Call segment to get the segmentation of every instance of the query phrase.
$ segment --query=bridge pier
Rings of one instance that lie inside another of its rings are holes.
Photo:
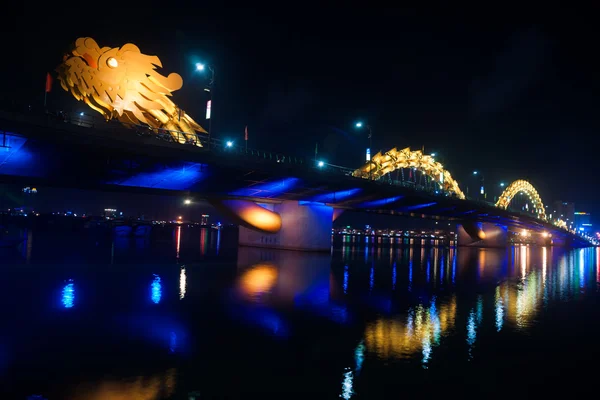
[[[508,230],[507,226],[496,224],[481,222],[465,222],[457,225],[457,245],[467,247],[490,248],[502,248],[508,246]]]
[[[293,201],[285,201],[278,204],[261,204],[260,206],[280,216],[281,220],[281,228],[276,232],[270,232],[262,231],[246,224],[239,227],[239,245],[243,246],[317,252],[329,252],[331,248],[331,236],[333,213],[333,208],[322,204]]]

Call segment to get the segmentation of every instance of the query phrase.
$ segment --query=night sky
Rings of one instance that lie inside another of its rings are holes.
[[[359,167],[368,144],[367,133],[352,128],[358,118],[373,126],[373,150],[410,146],[436,153],[464,188],[473,170],[483,171],[488,189],[521,177],[530,180],[539,190],[546,205],[557,199],[576,202],[576,208],[600,216],[597,157],[600,126],[599,99],[600,92],[597,18],[599,7],[577,10],[542,8],[530,13],[523,9],[379,9],[339,7],[334,9],[290,4],[280,9],[234,8],[220,10],[197,1],[195,8],[168,2],[111,12],[114,3],[96,7],[95,14],[87,14],[84,6],[56,6],[45,13],[24,2],[14,19],[3,17],[2,97],[42,108],[46,71],[52,72],[78,36],[92,36],[100,46],[116,47],[132,41],[145,53],[159,56],[163,64],[162,73],[178,72],[184,77],[184,87],[173,95],[174,101],[203,124],[206,76],[193,71],[195,62],[207,62],[216,65],[216,83],[213,105],[213,135],[242,142],[245,125],[249,129],[249,147],[308,156],[312,155],[317,142],[321,158],[338,165]],[[56,82],[48,100],[51,108],[87,111],[86,107],[65,93]]]

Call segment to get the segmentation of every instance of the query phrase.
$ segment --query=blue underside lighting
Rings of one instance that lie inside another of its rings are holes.
[[[0,174],[22,176],[42,176],[46,169],[42,168],[38,168],[37,161],[27,149],[25,146],[27,139],[19,136],[6,134],[6,147],[0,147]],[[0,135],[0,146],[4,141],[4,137]]]
[[[301,180],[298,178],[286,178],[259,184],[246,188],[242,188],[228,193],[231,195],[238,196],[257,197],[268,198],[275,197],[294,189],[300,184]]]
[[[387,198],[370,201],[359,204],[358,207],[363,208],[367,208],[378,207],[394,203],[403,198],[405,197],[403,196],[396,196],[388,198]]]
[[[106,183],[124,186],[139,187],[160,189],[181,190],[191,189],[197,183],[205,179],[208,174],[204,165],[199,163],[185,163],[175,167],[165,167],[158,171],[148,172],[141,172],[133,176],[112,180]]]
[[[346,200],[357,195],[363,191],[359,188],[355,188],[353,189],[333,192],[317,195],[305,200],[309,202],[328,203],[334,203]]]
[[[430,202],[432,203],[428,203],[411,206],[402,207],[396,210],[401,211],[410,211],[424,208],[432,206],[437,204],[437,202]]]

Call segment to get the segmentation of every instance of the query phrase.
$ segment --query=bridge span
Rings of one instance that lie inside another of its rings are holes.
[[[240,245],[318,251],[330,250],[332,221],[342,213],[355,211],[454,221],[457,225],[459,246],[506,247],[508,230],[522,230],[539,237],[539,244],[552,245],[586,246],[591,244],[581,237],[546,221],[540,197],[528,182],[518,181],[509,186],[496,205],[466,199],[454,177],[430,156],[408,149],[397,150],[375,155],[369,164],[355,170],[318,163],[314,160],[234,147],[213,139],[203,147],[181,140],[168,140],[176,135],[170,131],[166,141],[143,126],[131,126],[129,130],[118,124],[74,119],[68,124],[52,116],[0,111],[0,182],[92,189],[184,195],[205,199],[240,223]],[[538,210],[536,215],[519,213],[507,209],[512,198],[518,191],[529,195]],[[423,171],[430,185],[421,186],[391,178],[401,167]],[[198,135],[198,141],[208,140]]]

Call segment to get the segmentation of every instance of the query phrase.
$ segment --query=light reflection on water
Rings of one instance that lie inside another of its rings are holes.
[[[144,352],[158,348],[173,359],[191,357],[190,366],[209,365],[204,390],[212,384],[225,392],[231,388],[213,382],[242,370],[246,386],[275,373],[274,384],[299,365],[311,366],[299,374],[307,386],[324,377],[336,396],[348,399],[360,394],[365,380],[373,380],[387,369],[410,380],[415,370],[428,374],[437,371],[460,370],[461,364],[493,367],[497,361],[488,352],[496,346],[554,337],[551,330],[537,329],[553,319],[556,307],[565,305],[579,311],[579,302],[597,296],[600,261],[600,248],[575,250],[518,246],[504,250],[384,245],[370,248],[345,246],[329,255],[240,248],[235,261],[217,264],[189,262],[190,245],[201,255],[216,253],[216,246],[227,247],[225,239],[208,240],[205,229],[190,239],[190,232],[180,228],[168,243],[172,263],[129,265],[121,263],[132,243],[120,242],[117,253],[111,243],[105,247],[107,264],[116,263],[110,269],[101,264],[92,275],[79,260],[73,267],[39,268],[36,272],[49,274],[39,280],[40,287],[51,288],[45,298],[72,310],[60,314],[74,323],[63,329],[81,329],[78,334],[84,338],[99,327],[129,346],[147,346],[136,355],[147,364],[163,362]],[[145,375],[126,381],[108,380],[89,390],[98,398],[168,398],[169,387],[177,387],[177,372],[170,375]],[[0,341],[0,367],[9,370],[20,354],[14,338],[2,327]],[[563,324],[577,331],[577,322],[588,321],[590,316],[572,312]],[[53,344],[66,354],[73,341],[54,339]],[[37,239],[28,262],[35,269],[36,247],[44,241]],[[213,372],[213,366],[228,359],[224,372]],[[111,352],[115,364],[132,362]],[[24,349],[36,341],[21,339]],[[271,368],[289,362],[288,369]],[[2,296],[14,298],[10,288]],[[15,268],[12,273],[19,277],[23,270]],[[109,289],[112,296],[101,296]],[[90,364],[98,361],[89,355]],[[41,349],[35,357],[44,357]],[[288,386],[280,391],[294,391]]]
[[[141,376],[127,381],[112,379],[108,379],[97,382],[87,383],[83,383],[74,389],[75,394],[69,400],[151,400],[163,398],[170,398],[174,393],[176,388],[177,372],[173,367],[164,373],[150,376]]]

